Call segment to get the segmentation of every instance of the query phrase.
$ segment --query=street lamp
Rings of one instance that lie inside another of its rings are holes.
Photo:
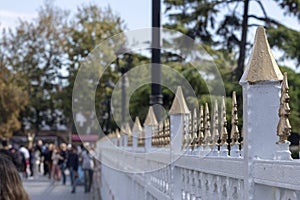
[[[150,99],[150,105],[163,105],[163,97],[161,91],[161,84],[160,86],[161,78],[161,55],[160,44],[161,40],[160,36],[161,20],[161,0],[152,0],[152,49],[151,47],[152,52],[152,56],[151,60],[152,66],[151,68],[152,76],[151,94]],[[156,115],[158,120],[160,121],[161,116],[160,115],[160,111],[159,109],[155,109]]]

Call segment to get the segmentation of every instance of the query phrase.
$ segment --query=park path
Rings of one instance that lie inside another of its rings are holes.
[[[31,199],[32,200],[97,200],[99,199],[98,195],[95,191],[94,193],[95,189],[94,187],[90,193],[84,193],[84,187],[80,185],[76,187],[76,193],[72,194],[71,189],[70,183],[68,180],[66,185],[62,185],[62,183],[60,182],[51,183],[53,182],[46,177],[41,175],[38,178],[31,180],[28,179],[23,181],[23,184],[25,189],[29,195]]]

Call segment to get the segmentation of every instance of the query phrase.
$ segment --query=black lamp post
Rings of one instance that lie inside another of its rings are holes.
[[[151,70],[152,74],[152,84],[151,88],[150,105],[157,105],[155,104],[162,105],[163,103],[163,97],[161,93],[161,84],[160,86],[161,78],[161,59],[160,40],[161,14],[161,0],[152,0],[152,58],[151,60],[152,66]],[[159,120],[160,120],[160,116],[159,109],[155,109],[156,115],[158,119]]]
[[[115,86],[115,84],[110,80],[108,80],[105,84],[104,88],[105,88],[106,99],[104,101],[100,102],[106,106],[106,111],[102,114],[105,114],[102,116],[103,120],[103,126],[104,124],[103,130],[105,135],[109,134],[111,131],[111,97],[111,93]]]

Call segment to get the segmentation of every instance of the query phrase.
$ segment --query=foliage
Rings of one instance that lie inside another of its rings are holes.
[[[234,79],[239,80],[243,72],[246,55],[247,51],[251,45],[247,40],[247,35],[252,28],[261,25],[265,25],[268,30],[272,45],[277,47],[285,52],[291,59],[297,59],[300,63],[298,47],[300,42],[290,44],[299,38],[299,32],[287,27],[285,24],[281,24],[279,19],[274,19],[270,17],[266,10],[263,2],[256,0],[244,0],[246,1],[234,0],[221,1],[215,0],[164,0],[166,7],[165,12],[169,15],[169,20],[165,25],[166,28],[175,29],[206,45],[210,46],[216,50],[220,50],[224,49],[236,59],[238,55],[238,61],[234,68],[235,74]],[[299,0],[275,0],[277,4],[281,7],[285,14],[295,16],[299,19],[300,13],[299,4]],[[262,16],[258,12],[254,13],[250,10],[251,6],[257,6],[261,9]]]
[[[48,127],[55,130],[62,124],[70,128],[72,127],[72,88],[80,63],[96,45],[113,34],[120,32],[123,28],[121,19],[112,13],[110,9],[102,9],[95,5],[80,6],[74,16],[70,15],[69,11],[55,7],[50,2],[46,2],[44,6],[40,8],[37,18],[32,21],[20,20],[19,24],[16,28],[3,31],[1,45],[3,48],[3,61],[12,74],[18,74],[22,82],[23,88],[30,98],[24,110],[20,114],[20,118],[22,125],[22,129],[29,128],[37,133],[42,128]],[[103,98],[103,94],[99,99]]]
[[[0,137],[8,138],[12,136],[13,132],[19,130],[21,125],[18,119],[20,112],[28,102],[28,94],[24,91],[22,86],[18,85],[17,80],[19,79],[18,74],[13,74],[5,67],[3,63],[1,63],[0,68],[1,68],[0,73],[0,108],[1,112],[0,119]]]

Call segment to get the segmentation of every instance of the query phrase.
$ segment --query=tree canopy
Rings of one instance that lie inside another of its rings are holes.
[[[267,29],[272,46],[275,46],[282,50],[288,58],[296,59],[300,63],[298,47],[299,49],[299,32],[282,23],[279,18],[277,19],[270,17],[270,13],[267,13],[266,6],[270,5],[258,0],[228,0],[224,1],[214,0],[163,0],[166,6],[166,10],[169,20],[164,26],[168,28],[177,30],[182,32],[190,37],[210,46],[216,50],[221,50],[226,49],[229,53],[233,53],[237,61],[235,69],[235,80],[239,80],[243,72],[245,60],[247,52],[251,46],[247,39],[251,28],[260,25],[264,25]],[[298,0],[273,0],[282,10],[282,14],[294,16],[296,21],[300,19],[300,6]],[[258,6],[261,12],[253,12],[252,6]]]

